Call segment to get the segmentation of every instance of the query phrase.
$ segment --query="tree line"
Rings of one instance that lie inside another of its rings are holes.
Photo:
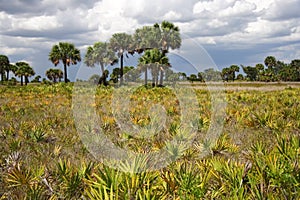
[[[197,74],[192,74],[186,78],[191,82],[198,81],[202,82],[209,81],[220,81],[220,80],[228,82],[237,80],[242,81],[259,81],[266,82],[285,81],[283,82],[292,81],[300,81],[300,59],[294,59],[289,63],[285,63],[282,61],[278,60],[273,56],[267,56],[264,61],[264,64],[260,63],[256,64],[255,66],[233,65],[223,68],[222,71],[215,70],[211,68],[204,70],[204,72],[200,72]],[[239,73],[241,68],[245,74],[237,74],[238,71]]]
[[[178,49],[181,45],[180,29],[172,23],[164,21],[160,24],[156,23],[152,26],[144,26],[135,30],[134,34],[120,33],[114,33],[108,42],[97,41],[93,45],[89,46],[83,59],[84,64],[88,67],[99,67],[101,72],[97,75],[93,75],[90,79],[99,84],[108,85],[109,81],[123,85],[124,81],[134,81],[140,78],[143,73],[144,84],[148,86],[148,74],[151,73],[151,86],[162,86],[164,80],[173,81],[187,80],[192,82],[197,81],[233,81],[237,80],[252,81],[263,81],[267,82],[276,81],[300,81],[300,60],[296,59],[291,61],[291,63],[285,63],[272,56],[265,57],[264,64],[259,63],[254,66],[234,65],[224,68],[220,71],[210,68],[196,74],[191,74],[188,76],[183,72],[176,73],[172,71],[171,65],[169,62],[168,53],[170,49]],[[60,42],[57,44],[53,45],[48,57],[49,60],[56,66],[61,63],[63,64],[63,71],[59,69],[55,68],[48,69],[45,74],[48,79],[54,83],[63,81],[69,83],[67,68],[72,65],[75,65],[82,60],[80,51],[74,44],[66,42]],[[9,73],[13,72],[15,76],[20,77],[21,83],[27,85],[30,77],[36,75],[33,69],[27,62],[17,62],[15,65],[10,63],[8,57],[4,55],[0,55],[0,66],[1,84],[5,81],[9,80]],[[136,67],[130,66],[124,66],[124,59],[135,54],[139,55],[138,64]],[[106,67],[119,63],[119,67],[114,68],[110,75],[110,79],[108,82],[109,72]],[[32,82],[39,82],[40,76],[36,76]],[[242,69],[244,74],[237,74]],[[10,81],[17,82],[14,77]]]
[[[99,66],[101,71],[99,75],[101,77],[95,76],[93,78],[98,78],[98,84],[109,85],[107,80],[109,73],[106,69],[109,65],[113,65],[119,63],[119,68],[115,68],[111,76],[111,80],[116,83],[117,81],[123,86],[124,78],[124,57],[128,57],[131,55],[137,54],[141,55],[139,59],[139,63],[137,67],[137,73],[131,76],[137,77],[138,73],[144,73],[146,86],[148,83],[148,71],[150,71],[152,76],[152,86],[163,86],[164,71],[171,67],[167,54],[170,49],[178,49],[181,45],[181,40],[179,28],[172,23],[164,21],[160,24],[156,23],[152,26],[146,26],[136,29],[134,34],[131,35],[126,33],[114,33],[108,42],[97,41],[93,45],[88,47],[86,54],[84,57],[84,63],[89,67]],[[64,68],[64,81],[68,83],[67,72],[67,67],[81,61],[80,52],[73,44],[61,42],[52,47],[52,49],[49,54],[49,60],[56,66],[62,61]]]

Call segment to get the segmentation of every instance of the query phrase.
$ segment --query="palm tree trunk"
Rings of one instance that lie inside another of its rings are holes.
[[[7,72],[6,80],[9,80],[9,70],[5,71]]]
[[[120,57],[120,85],[123,85],[123,53]]]
[[[148,80],[147,73],[147,67],[145,67],[145,87],[146,85],[147,87],[148,81],[147,78]]]
[[[29,81],[28,82],[28,78],[29,77],[25,76],[25,85],[27,85]]]
[[[64,64],[64,80],[66,84],[68,82],[67,75],[67,66],[68,65]]]
[[[106,79],[104,73],[104,68],[103,64],[100,64],[101,69],[101,73],[100,78],[98,82],[98,85],[105,84],[106,80],[104,79]]]
[[[235,71],[233,71],[232,79],[233,83],[235,79]]]
[[[163,82],[164,72],[161,68],[160,70],[160,80],[159,85],[162,86],[163,86]]]
[[[158,79],[159,73],[159,71],[158,66],[155,66],[155,71],[156,69],[155,74],[155,84],[156,88],[158,85],[158,81],[159,77]]]

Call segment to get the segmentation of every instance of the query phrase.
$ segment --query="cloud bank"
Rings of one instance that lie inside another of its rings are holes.
[[[107,41],[113,33],[120,32],[133,33],[136,28],[167,20],[172,22],[179,27],[184,38],[191,38],[205,48],[219,68],[226,67],[231,64],[239,64],[252,65],[262,61],[267,55],[274,55],[279,59],[287,62],[293,59],[300,58],[300,5],[298,0],[263,0],[191,0],[187,1],[179,0],[171,0],[167,1],[155,0],[150,1],[142,0],[137,1],[129,0],[104,0],[100,1],[92,0],[83,1],[75,0],[58,1],[50,0],[28,0],[24,1],[14,0],[10,1],[0,0],[0,54],[8,55],[12,63],[22,60],[29,62],[38,74],[43,75],[48,68],[53,67],[48,60],[48,54],[52,46],[59,41],[66,41],[74,43],[81,51],[83,58],[87,47],[98,41]],[[185,48],[180,52],[197,57],[197,53],[193,52],[192,48]],[[71,75],[76,73],[76,67],[70,67]]]

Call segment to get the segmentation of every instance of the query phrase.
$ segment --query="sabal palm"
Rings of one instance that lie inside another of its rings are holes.
[[[153,26],[145,26],[137,30],[136,28],[136,30],[133,36],[135,51],[140,54],[147,50],[155,48],[160,48],[160,40],[161,33],[160,35],[160,30],[156,28]]]
[[[276,62],[277,62],[275,57],[273,56],[267,56],[264,61],[265,65],[269,68],[268,69],[272,70],[276,64]]]
[[[168,53],[169,49],[176,49],[180,48],[181,44],[181,41],[180,32],[179,28],[172,23],[167,21],[164,21],[160,24],[162,25],[156,24],[155,23],[154,27],[160,30],[160,42],[163,53]]]
[[[231,65],[230,68],[229,68],[232,74],[231,78],[232,76],[232,81],[236,80],[235,79],[235,72],[239,72],[239,66],[235,65]]]
[[[50,53],[49,54],[49,60],[56,66],[58,65],[61,60],[64,66],[64,81],[67,82],[68,82],[67,73],[67,66],[74,65],[81,61],[80,50],[76,48],[75,48],[74,44],[65,42],[59,42],[59,44],[54,45],[52,48]]]
[[[32,68],[28,63],[24,62],[18,62],[16,63],[17,69],[17,71],[16,69],[15,75],[21,78],[21,85],[23,85],[23,76],[25,79],[25,85],[27,85],[28,81],[28,77],[34,76],[35,74],[34,70]]]
[[[57,78],[60,82],[60,80],[63,76],[63,72],[59,69],[49,69],[48,71],[47,69],[45,76],[46,74],[47,78],[55,83],[57,82]]]
[[[96,64],[100,65],[101,69],[102,76],[100,77],[104,78],[106,77],[105,72],[105,66],[110,65],[108,64],[112,65],[117,62],[117,58],[114,53],[109,47],[109,43],[97,42],[92,46],[88,47],[84,62],[87,66],[91,67],[95,67],[95,63]],[[100,78],[99,82],[101,80]]]
[[[170,49],[176,49],[180,48],[181,44],[181,39],[180,32],[179,28],[172,23],[167,21],[164,21],[160,24],[162,25],[156,24],[153,26],[160,31],[160,40],[159,42],[161,46],[161,50],[164,56],[168,53]],[[163,83],[164,69],[162,68],[160,68],[160,85],[164,84]]]
[[[7,56],[5,55],[0,55],[0,67],[1,81],[4,81],[5,70],[6,72],[9,66],[9,60]]]
[[[151,68],[153,79],[153,83],[152,84],[157,86],[158,84],[158,71],[162,69],[166,66],[169,66],[169,60],[167,56],[163,55],[163,53],[156,48],[153,49],[144,51],[146,52],[145,53],[139,60],[140,65],[142,65],[144,69],[145,73],[145,79],[148,77],[147,76],[147,69],[148,67]],[[145,85],[146,84],[146,80],[145,81]],[[161,82],[160,84],[162,84]]]
[[[112,35],[112,36],[109,43],[112,50],[117,53],[118,56],[120,60],[120,85],[124,84],[123,83],[123,70],[124,72],[123,65],[124,55],[127,51],[128,52],[132,53],[134,48],[132,36],[128,34],[124,33],[116,33]]]

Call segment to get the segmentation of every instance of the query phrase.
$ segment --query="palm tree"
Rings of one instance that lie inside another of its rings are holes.
[[[59,83],[62,77],[63,77],[63,73],[62,70],[58,69],[54,69],[50,68],[52,69],[47,70],[45,74],[49,80],[54,81],[52,82],[56,83],[58,79]]]
[[[25,78],[25,84],[26,86],[29,81],[28,78],[35,75],[35,73],[31,66],[28,63],[24,62],[18,62],[16,63],[17,69],[15,73],[15,75],[21,78],[21,86],[23,86],[23,78]]]
[[[146,54],[149,54],[149,51],[146,51],[146,52],[143,56],[139,58],[139,65],[138,63],[139,69],[140,71],[144,72],[144,81],[145,81],[144,83],[146,87],[148,83],[148,69],[150,65],[150,62],[149,55]]]
[[[145,84],[147,84],[147,69],[148,67],[151,68],[152,74],[152,78],[153,80],[152,85],[154,86],[158,86],[158,74],[159,70],[161,70],[166,66],[170,66],[168,57],[164,55],[163,54],[159,49],[155,48],[154,49],[148,50],[146,50],[144,55],[143,56],[139,58],[139,64],[143,66],[145,73]],[[160,83],[161,85],[163,84],[161,83]]]
[[[154,24],[154,27],[160,30],[160,40],[161,48],[164,54],[169,52],[169,49],[176,49],[180,48],[181,44],[181,41],[180,32],[179,28],[172,23],[167,21],[163,21],[160,26],[158,23]]]
[[[133,36],[133,41],[134,47],[136,52],[140,54],[147,50],[155,48],[161,49],[159,48],[161,47],[160,42],[161,34],[159,29],[154,27],[155,26],[144,26],[141,28],[136,30]]]
[[[156,23],[152,26],[145,26],[141,28],[136,30],[134,35],[133,35],[135,51],[140,54],[147,50],[156,48],[162,51],[164,57],[169,51],[169,49],[175,49],[180,48],[181,44],[181,39],[178,27],[171,23],[167,21],[163,21],[160,25]],[[165,65],[158,70],[160,73],[160,85],[163,85],[164,70],[170,66]],[[151,73],[155,76],[158,73],[154,68]],[[144,68],[140,66],[143,71],[147,70],[149,66]],[[156,81],[157,83],[157,77],[153,77]],[[145,77],[147,74],[145,72]]]
[[[98,84],[102,84],[100,83],[106,84],[106,77],[107,77],[105,73],[105,66],[110,64],[111,65],[115,64],[118,60],[113,51],[109,48],[109,43],[97,42],[92,46],[88,47],[84,62],[87,66],[92,67],[96,66],[95,65],[95,64],[99,64],[101,68],[101,74],[102,74],[99,80]]]
[[[269,56],[265,58],[264,62],[265,64],[268,68],[268,69],[273,70],[274,66],[275,68],[276,62],[277,62],[275,57],[273,56]]]
[[[260,63],[259,63],[255,65],[255,67],[257,70],[258,75],[257,80],[260,81],[262,80],[262,76],[264,72],[264,65]]]
[[[181,44],[181,41],[180,32],[179,28],[172,23],[167,21],[163,21],[160,26],[158,23],[154,24],[154,27],[159,30],[160,34],[160,40],[161,50],[164,56],[168,53],[170,49],[176,49],[180,48]],[[163,83],[164,69],[162,68],[158,71],[160,71],[160,85],[164,84]]]
[[[61,60],[64,66],[64,80],[67,84],[68,80],[67,75],[67,66],[70,66],[70,64],[75,65],[79,62],[81,61],[80,50],[76,48],[75,48],[74,44],[65,42],[59,42],[58,46],[57,44],[53,46],[50,53],[49,54],[49,60],[56,66],[58,65]]]
[[[132,36],[128,34],[124,33],[116,33],[112,35],[112,36],[109,43],[112,50],[117,53],[118,56],[120,60],[120,85],[123,85],[123,65],[124,55],[128,56],[126,53],[134,54],[133,53],[134,46]]]
[[[7,56],[5,55],[0,55],[0,67],[1,81],[3,82],[5,78],[4,79],[5,75],[5,70],[6,72],[9,67],[9,60]],[[8,79],[8,75],[6,78]]]
[[[230,68],[229,68],[232,75],[231,76],[233,83],[235,79],[235,72],[239,72],[239,66],[235,65],[231,65]]]
[[[294,59],[296,60],[292,60],[290,64],[291,68],[295,71],[296,75],[296,76],[295,80],[298,81],[300,81],[300,59]]]
[[[230,74],[231,76],[231,70],[228,68],[226,67],[222,69],[222,77],[224,81],[228,82],[229,78],[231,78]]]
[[[17,68],[15,65],[11,64],[10,63],[6,69],[7,76],[7,80],[9,80],[9,73],[10,71],[14,73],[16,73],[14,72],[18,69]]]

